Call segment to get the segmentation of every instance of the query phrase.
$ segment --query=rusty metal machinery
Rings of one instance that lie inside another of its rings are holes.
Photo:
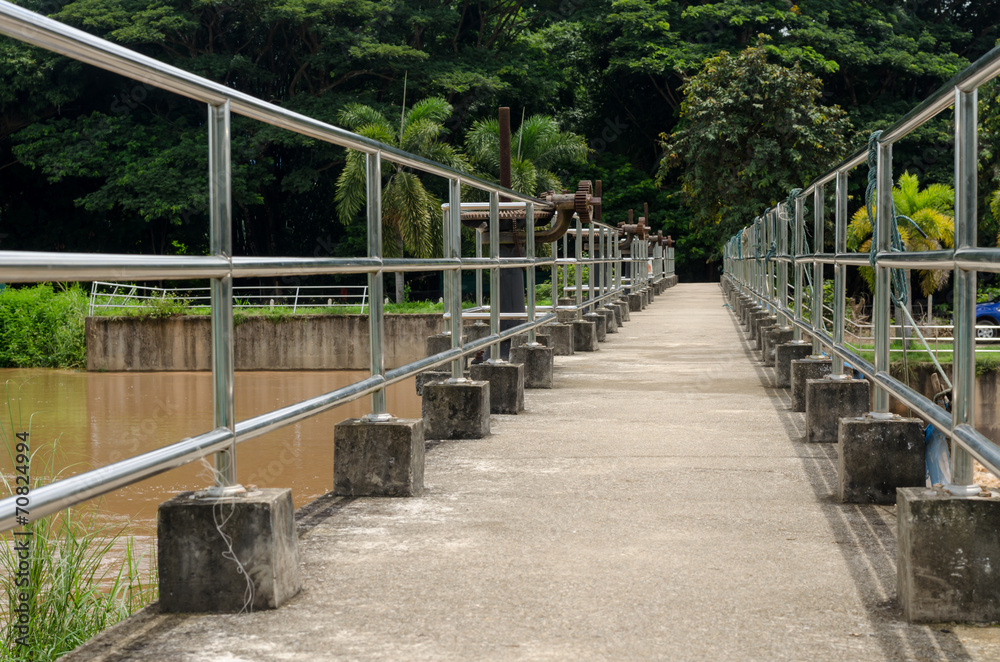
[[[552,206],[546,209],[535,209],[534,222],[536,228],[547,228],[535,232],[535,240],[539,243],[551,243],[561,238],[571,226],[573,215],[577,214],[583,223],[588,223],[592,220],[599,220],[601,204],[599,181],[596,195],[593,183],[589,180],[580,180],[576,192],[549,192],[540,196]],[[505,208],[500,210],[500,231],[499,240],[501,245],[521,245],[524,240],[525,212],[524,208]],[[463,210],[461,216],[462,222],[466,227],[479,228],[484,231],[484,242],[488,241],[488,227],[482,227],[489,221],[489,212],[485,210]]]

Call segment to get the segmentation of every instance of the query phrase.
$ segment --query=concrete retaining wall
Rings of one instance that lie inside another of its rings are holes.
[[[332,370],[345,369],[364,370],[369,368],[368,317],[363,315],[326,316],[322,315],[290,316],[278,322],[262,318],[253,318],[235,326],[235,362],[237,370]],[[160,319],[119,319],[87,317],[86,324],[87,367],[91,371],[194,371],[211,370],[210,319],[206,316],[186,316]],[[397,367],[426,356],[426,337],[443,331],[443,317],[439,314],[419,315],[385,315],[386,368]]]
[[[1000,371],[994,370],[982,375],[977,376],[975,390],[976,429],[995,443],[1000,443],[1000,391]],[[909,386],[929,398],[935,395],[930,378],[936,371],[933,365],[922,363],[910,366]],[[910,409],[890,396],[890,407],[892,411],[904,416],[910,415]],[[901,365],[894,363],[890,373],[897,379],[906,383]],[[950,363],[943,366],[950,379],[952,375]]]

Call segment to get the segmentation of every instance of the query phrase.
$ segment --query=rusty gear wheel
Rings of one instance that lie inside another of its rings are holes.
[[[587,224],[593,219],[591,202],[592,198],[593,185],[591,181],[587,180],[581,180],[578,185],[574,198],[574,209],[582,223]]]

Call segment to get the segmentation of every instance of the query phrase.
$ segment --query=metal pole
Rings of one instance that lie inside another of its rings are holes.
[[[460,238],[461,216],[461,180],[453,177],[449,182],[449,206],[445,231],[448,238],[446,258],[453,259],[461,259],[461,243]],[[451,347],[456,349],[462,346],[461,270],[453,270],[448,273],[449,287]],[[448,379],[450,383],[464,382],[463,359],[457,358],[451,362],[452,377]],[[491,300],[491,308],[497,303]],[[491,299],[495,296],[495,290],[491,295]]]
[[[228,100],[220,105],[208,105],[210,226],[210,251],[212,255],[226,259],[232,259],[231,171],[230,105]],[[235,434],[235,423],[233,325],[233,284],[231,275],[211,279],[210,297],[211,309],[212,364],[214,424],[215,428],[226,428]],[[236,440],[235,435],[229,447],[215,453],[215,492],[236,493],[243,491],[237,482]]]
[[[804,199],[798,195],[794,200],[794,248],[795,270],[795,284],[794,295],[795,317],[796,321],[803,321],[802,300],[804,288],[804,265],[797,260],[804,252]],[[802,330],[797,324],[794,331],[794,340],[798,342],[802,341]]]
[[[779,240],[777,254],[783,257],[787,256],[788,252],[788,225],[784,217],[784,203],[779,203],[774,212],[778,235]],[[787,312],[788,268],[788,263],[782,259],[779,263],[779,277],[777,302],[780,310]],[[783,318],[782,325],[788,327],[789,323],[787,318]]]
[[[576,317],[581,313],[582,299],[582,224],[579,216],[576,216],[575,253],[574,277],[575,291],[575,299],[577,308]]]
[[[368,257],[382,258],[381,153],[376,152],[371,154],[366,154],[366,190],[367,250]],[[371,376],[384,376],[385,372],[383,346],[384,348],[384,284],[383,271],[368,274],[368,287],[370,294],[369,317],[370,345],[370,366]],[[385,421],[392,418],[387,412],[385,390],[381,388],[371,394],[372,412],[364,418],[369,421]]]
[[[596,263],[590,262],[588,270],[588,294],[587,298],[588,302],[588,312],[594,312],[595,308],[593,303],[596,293]],[[588,260],[593,260],[595,257],[595,228],[592,220],[588,225],[588,252]]]
[[[533,262],[536,257],[534,231],[534,203],[525,203],[526,233],[526,256],[532,263],[527,270],[527,288],[528,292],[527,313],[529,323],[534,324],[536,319],[536,270]],[[536,329],[533,327],[528,330],[527,345],[537,346],[536,335]]]
[[[975,247],[977,242],[977,163],[978,155],[977,132],[978,128],[977,91],[964,92],[955,88],[955,220],[954,241],[956,250]],[[952,426],[966,425],[975,427],[975,366],[977,271],[958,268],[954,274],[954,375],[952,409]],[[951,459],[951,483],[947,488],[955,496],[970,496],[978,494],[979,490],[974,484],[973,458],[960,444],[952,442]]]
[[[825,185],[819,185],[815,187],[813,196],[814,212],[813,252],[818,254],[824,252],[824,225]],[[824,288],[823,275],[823,264],[819,262],[813,263],[812,326],[819,330],[824,330],[823,317]],[[818,335],[813,335],[811,355],[817,357],[822,354],[822,350]]]
[[[888,267],[875,265],[875,292],[873,308],[873,327],[875,347],[874,364],[876,373],[889,371],[890,299],[890,272]],[[893,203],[891,192],[892,186],[892,143],[879,143],[878,148],[877,171],[877,253],[889,252],[891,245],[890,238]],[[889,414],[889,393],[876,383],[873,401],[873,409],[875,413]]]
[[[848,172],[839,170],[836,177],[835,228],[835,237],[834,254],[846,253],[846,230],[848,222]],[[846,265],[840,264],[835,266],[834,276],[833,331],[834,342],[838,345],[844,344],[846,281]],[[832,375],[836,377],[844,377],[844,360],[839,354],[833,353]]]
[[[482,269],[476,269],[475,272],[476,294],[476,306],[481,309],[483,305],[483,288]],[[476,242],[476,257],[481,259],[482,255],[483,232],[480,228],[476,228],[475,232]]]
[[[499,261],[500,257],[499,226],[499,194],[491,191],[489,203],[489,227],[490,257],[492,264],[490,271],[490,335],[497,335],[500,331],[500,272]],[[500,342],[490,345],[490,363],[501,362],[500,349]]]

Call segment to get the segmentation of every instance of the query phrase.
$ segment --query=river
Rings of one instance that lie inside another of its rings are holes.
[[[36,453],[31,469],[34,478],[42,475],[46,463],[54,457],[55,469],[71,475],[149,451],[212,429],[212,374],[205,372],[109,373],[40,369],[1,369],[0,386],[6,384],[12,413],[0,412],[0,422],[8,432],[27,430],[30,422],[31,444]],[[362,416],[369,411],[370,397],[364,397],[325,413],[238,445],[237,455],[238,479],[244,485],[291,488],[297,508],[330,491],[333,483],[333,426],[343,419]],[[365,371],[273,371],[235,373],[236,420],[243,420],[342,387],[368,375]],[[210,466],[195,462],[106,495],[94,503],[105,522],[123,525],[140,539],[155,535],[156,506],[179,492],[206,487],[212,483]],[[420,416],[421,399],[416,395],[413,378],[387,388],[388,409],[393,415],[411,418]],[[7,453],[0,453],[0,470],[9,475],[12,467]]]

